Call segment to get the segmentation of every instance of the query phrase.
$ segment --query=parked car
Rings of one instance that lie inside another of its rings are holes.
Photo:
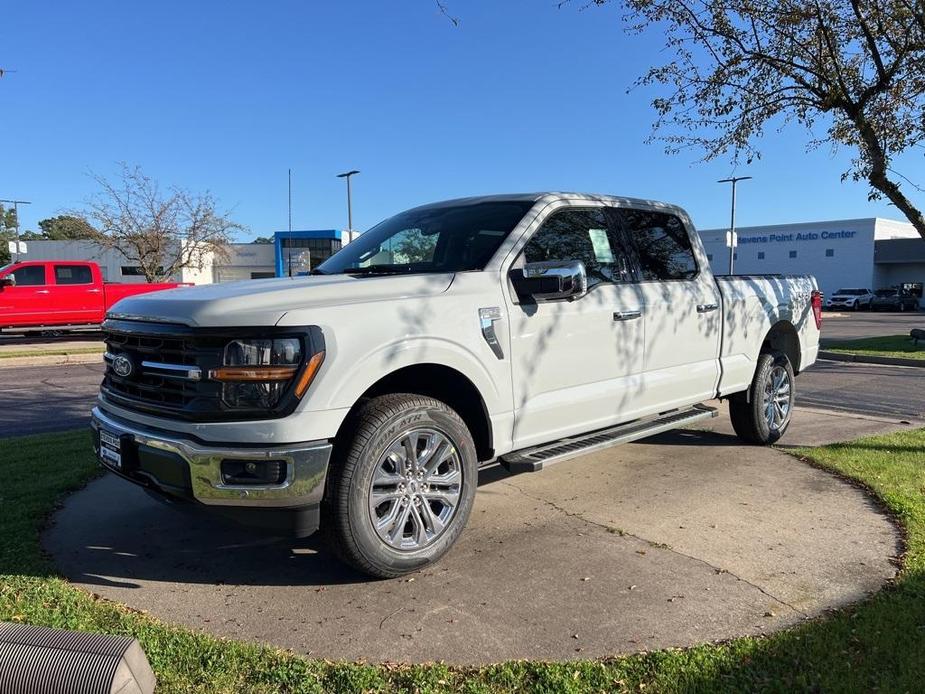
[[[844,309],[853,310],[870,309],[874,295],[870,289],[862,288],[843,288],[838,290],[827,299],[825,307],[831,310]]]
[[[822,301],[812,276],[765,275],[713,277],[706,253],[685,211],[672,205],[615,197],[552,193],[471,198],[421,206],[383,221],[317,267],[312,276],[206,286],[127,298],[113,307],[104,325],[108,365],[91,421],[96,452],[105,468],[165,498],[226,514],[246,523],[304,535],[321,528],[339,557],[374,577],[398,576],[434,562],[455,543],[472,509],[479,467],[494,462],[516,471],[535,471],[573,456],[705,420],[718,414],[702,402],[718,397],[729,399],[732,424],[742,441],[769,445],[784,436],[792,418],[796,375],[815,362],[818,350]]]
[[[897,311],[902,312],[919,310],[919,298],[911,293],[900,289],[890,288],[877,290],[871,308],[875,311]]]
[[[108,309],[118,301],[128,296],[175,288],[183,285],[176,283],[126,284],[104,283],[98,263],[86,261],[21,261],[0,268],[0,329],[19,329],[52,327],[56,329],[95,326],[101,324]]]

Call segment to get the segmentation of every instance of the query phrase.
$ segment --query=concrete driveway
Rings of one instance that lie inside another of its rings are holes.
[[[482,663],[521,658],[558,659],[597,657],[766,632],[866,597],[894,575],[900,537],[891,523],[862,491],[777,450],[739,446],[721,421],[717,432],[683,431],[567,461],[536,474],[511,476],[496,468],[483,471],[473,516],[457,547],[437,566],[402,579],[373,582],[339,565],[313,538],[295,543],[268,539],[237,528],[166,509],[129,484],[108,475],[70,498],[56,515],[44,543],[67,578],[91,591],[176,622],[224,636],[270,643],[313,656],[347,660]],[[908,426],[888,420],[798,410],[788,444],[815,442]]]

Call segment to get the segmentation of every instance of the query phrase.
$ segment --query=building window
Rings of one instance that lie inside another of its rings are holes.
[[[144,270],[139,266],[121,266],[120,270],[123,277],[130,276],[144,276]],[[159,266],[156,271],[158,275],[163,275],[164,271],[163,267]]]
[[[825,254],[826,257],[834,257],[835,253],[834,254],[834,249],[826,249]]]
[[[796,258],[797,256],[797,251],[793,250],[792,250],[790,251],[789,252],[789,258]]]
[[[250,279],[266,279],[275,277],[275,272],[254,271],[250,273]]]
[[[308,251],[311,264],[313,268],[341,249],[342,243],[341,239],[327,238],[295,238],[281,237],[281,247],[283,250],[284,258],[288,258],[291,249],[306,250]]]
[[[739,253],[735,252],[733,254],[733,260],[737,260],[738,258],[738,254]]]
[[[757,254],[757,258],[758,260],[762,260],[765,259],[765,252],[761,251],[760,250]]]
[[[711,254],[707,254],[707,257],[708,261],[712,261],[713,259],[713,255]]]

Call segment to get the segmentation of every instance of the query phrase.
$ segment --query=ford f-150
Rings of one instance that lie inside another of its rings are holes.
[[[823,302],[813,277],[775,275],[714,277],[699,237],[683,209],[655,202],[598,195],[543,193],[470,198],[425,205],[386,219],[317,267],[310,276],[205,286],[127,298],[113,308],[104,324],[107,368],[92,420],[95,447],[103,466],[166,501],[208,508],[251,524],[304,535],[320,529],[340,557],[371,576],[398,576],[434,562],[453,545],[471,514],[479,467],[495,462],[516,471],[534,471],[582,453],[715,417],[706,400],[728,398],[733,428],[744,442],[769,445],[785,434],[793,413],[795,376],[815,362]]]

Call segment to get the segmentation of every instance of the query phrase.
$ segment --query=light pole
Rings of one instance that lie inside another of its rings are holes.
[[[348,226],[347,232],[352,235],[352,211],[351,188],[351,177],[361,172],[357,170],[351,170],[337,175],[338,178],[345,178],[347,187]]]
[[[18,252],[20,232],[20,225],[18,211],[18,204],[31,204],[31,201],[17,200],[4,200],[0,199],[0,203],[14,204],[14,214],[16,221],[16,243],[17,249],[12,260],[18,260]]]
[[[729,249],[729,275],[734,274],[734,265],[736,242],[735,223],[736,201],[736,185],[738,181],[747,180],[751,179],[751,176],[734,177],[718,180],[719,183],[732,183],[731,217],[729,237],[728,241]]]

